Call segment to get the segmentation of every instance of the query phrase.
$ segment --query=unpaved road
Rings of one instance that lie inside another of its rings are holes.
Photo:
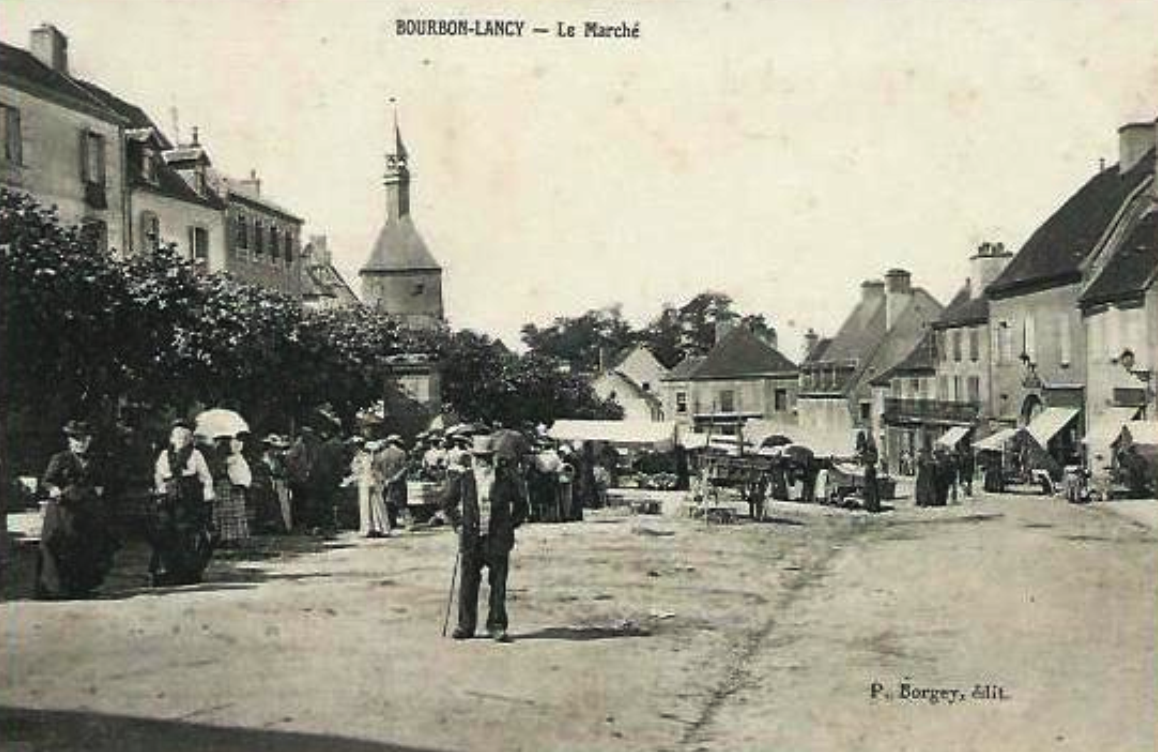
[[[1155,748],[1155,631],[1158,537],[1145,527],[1097,508],[1074,508],[1053,500],[1002,496],[939,510],[900,509],[878,517],[780,504],[771,523],[708,527],[686,520],[601,515],[583,524],[522,529],[510,581],[513,643],[453,642],[439,637],[453,553],[452,536],[440,531],[384,541],[274,541],[218,559],[205,586],[163,591],[143,589],[143,550],[126,551],[104,599],[50,604],[17,599],[1,604],[0,739],[3,749],[180,750],[789,750],[1147,750]],[[900,685],[970,693],[979,684],[1003,688],[1007,700],[930,701],[902,699]]]

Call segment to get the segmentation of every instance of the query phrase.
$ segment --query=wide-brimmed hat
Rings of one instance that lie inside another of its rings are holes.
[[[77,437],[86,436],[91,437],[93,433],[90,426],[86,421],[76,420],[69,420],[62,429],[64,433],[70,437]]]
[[[391,434],[384,439],[385,444],[395,444],[399,446],[404,446],[404,442],[401,436],[397,434]]]
[[[376,452],[380,450],[384,445],[384,441],[380,440],[370,440],[365,443],[364,448],[368,451],[372,452]]]
[[[183,418],[175,419],[171,424],[170,429],[182,428],[190,431],[194,430],[194,424],[191,420]]]
[[[289,446],[289,442],[277,433],[269,433],[263,440],[263,444],[276,448],[285,448]]]

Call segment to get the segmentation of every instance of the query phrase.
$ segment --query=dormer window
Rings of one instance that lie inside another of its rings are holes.
[[[141,179],[153,185],[157,184],[158,180],[157,169],[158,171],[158,155],[153,149],[145,148],[141,154],[140,175]]]

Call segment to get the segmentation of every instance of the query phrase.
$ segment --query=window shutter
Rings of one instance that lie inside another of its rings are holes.
[[[85,183],[90,182],[90,177],[88,173],[88,150],[89,144],[87,131],[82,129],[79,134],[79,147],[80,165],[79,163],[81,181]]]
[[[196,260],[196,233],[194,227],[188,227],[188,241],[189,245],[188,258],[192,260]]]
[[[19,109],[8,107],[5,111],[7,123],[8,152],[12,162],[19,165],[23,164],[22,145],[21,114]]]

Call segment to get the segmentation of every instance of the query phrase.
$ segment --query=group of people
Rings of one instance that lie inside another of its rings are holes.
[[[976,467],[972,447],[964,440],[959,446],[951,448],[939,445],[932,451],[923,447],[918,453],[916,462],[915,505],[919,507],[931,507],[946,506],[950,500],[956,501],[959,495],[973,496],[973,483]]]

